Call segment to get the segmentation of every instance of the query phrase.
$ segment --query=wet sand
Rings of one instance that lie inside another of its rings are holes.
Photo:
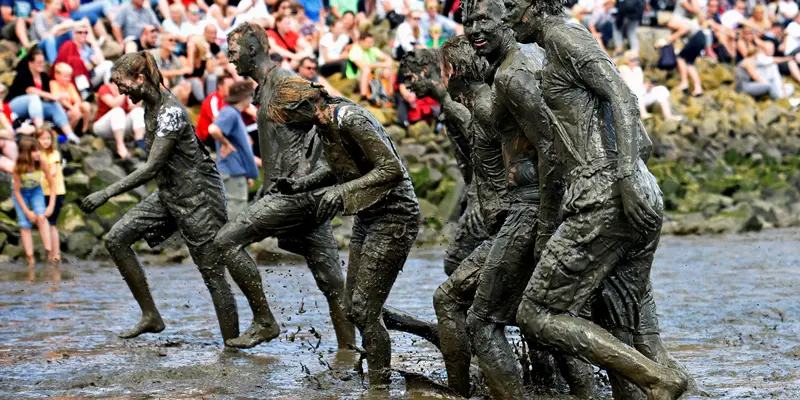
[[[117,339],[116,334],[138,322],[139,309],[115,268],[109,264],[66,263],[59,269],[38,265],[32,276],[24,265],[0,265],[0,398],[108,398],[129,399],[162,398],[178,399],[215,398],[348,399],[370,397],[358,374],[351,371],[356,357],[350,352],[337,353],[324,299],[304,266],[260,266],[270,304],[284,328],[280,339],[248,351],[224,352],[209,297],[195,266],[146,266],[149,282],[168,328],[163,332],[129,340]],[[654,278],[663,335],[669,348],[695,375],[700,385],[714,397],[729,399],[800,399],[800,230],[775,230],[756,234],[709,237],[666,237],[657,253]],[[417,251],[407,263],[389,299],[388,304],[433,320],[432,293],[444,278],[441,260],[443,249]],[[434,347],[410,335],[393,333],[393,367],[443,381],[444,371],[440,355]],[[424,393],[407,389],[400,374],[394,374],[390,397],[400,399],[432,398]],[[248,325],[251,317],[245,300],[237,290],[242,329]]]

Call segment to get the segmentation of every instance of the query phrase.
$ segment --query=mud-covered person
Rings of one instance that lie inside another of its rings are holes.
[[[148,158],[145,164],[123,179],[85,198],[79,206],[89,214],[113,197],[155,179],[158,190],[138,204],[113,226],[106,236],[106,247],[143,312],[141,320],[133,329],[120,333],[121,338],[131,338],[146,333],[161,332],[165,326],[151,294],[142,266],[131,246],[140,239],[145,239],[150,246],[156,246],[177,231],[182,235],[211,295],[224,339],[236,338],[239,334],[238,317],[235,300],[224,275],[227,260],[221,258],[212,241],[217,232],[226,223],[226,203],[222,181],[214,163],[205,148],[196,137],[188,113],[178,99],[165,88],[156,61],[148,51],[123,55],[115,64],[112,71],[112,80],[119,88],[121,94],[126,95],[134,102],[142,101],[145,109],[145,136]],[[246,294],[253,291],[246,289],[254,283],[244,279],[232,269],[232,276]]]
[[[474,177],[471,143],[474,132],[470,129],[471,113],[467,108],[451,99],[442,82],[439,64],[439,53],[434,49],[415,49],[404,56],[401,62],[399,72],[412,92],[420,98],[429,96],[441,104],[448,138],[459,169],[466,185],[465,206],[459,218],[456,230],[449,242],[443,262],[445,274],[449,277],[473,251],[490,236],[484,220],[478,198],[476,183]]]
[[[369,369],[371,387],[382,387],[390,382],[391,341],[381,319],[382,308],[416,238],[419,222],[419,207],[410,178],[402,163],[392,142],[381,125],[369,111],[345,98],[330,96],[324,89],[301,78],[285,78],[275,87],[269,102],[267,112],[272,121],[308,130],[315,126],[318,137],[322,142],[327,166],[305,177],[289,181],[280,188],[286,192],[313,191],[319,203],[317,217],[322,222],[340,213],[355,216],[350,251],[346,290],[346,308],[350,321],[354,323],[361,333]]]
[[[467,311],[472,303],[480,274],[493,243],[495,235],[503,224],[508,209],[506,168],[504,162],[501,139],[491,120],[491,87],[485,83],[487,63],[475,53],[467,38],[462,35],[447,40],[439,52],[426,49],[416,50],[405,57],[401,65],[401,73],[405,74],[409,87],[420,96],[430,96],[440,103],[448,125],[448,132],[453,142],[466,141],[464,148],[472,174],[472,180],[475,190],[474,210],[468,210],[459,231],[468,234],[475,225],[472,221],[478,219],[481,226],[486,225],[490,238],[471,248],[469,255],[459,258],[456,268],[434,294],[434,307],[436,312],[441,349],[448,375],[448,383],[451,389],[464,396],[469,396],[471,388],[470,375],[471,349],[466,325]],[[455,249],[464,250],[470,241],[457,234],[448,250]],[[456,147],[457,158],[460,150]]]
[[[659,337],[649,275],[659,238],[663,212],[663,203],[657,182],[644,163],[649,156],[651,143],[641,123],[636,97],[624,82],[607,53],[603,52],[589,31],[581,25],[567,23],[563,17],[563,3],[559,0],[511,0],[506,18],[518,41],[526,43],[536,42],[545,49],[548,60],[541,73],[540,84],[543,101],[551,111],[549,121],[553,125],[557,157],[564,167],[566,190],[561,209],[563,221],[547,243],[520,305],[517,318],[522,332],[543,344],[568,354],[581,357],[638,386],[649,399],[676,399],[687,389],[688,378],[669,358]],[[598,293],[591,318],[601,325],[575,316]],[[621,385],[615,385],[615,396],[637,395],[618,392]],[[512,88],[509,95],[519,91]]]
[[[268,237],[277,237],[279,246],[283,249],[304,256],[318,286],[326,297],[340,350],[355,344],[355,327],[347,321],[344,309],[344,278],[339,261],[337,244],[333,235],[330,220],[317,221],[317,205],[308,194],[269,194],[274,182],[303,177],[317,170],[320,166],[321,144],[310,140],[309,128],[288,126],[274,123],[267,118],[266,105],[275,85],[280,79],[294,75],[291,71],[281,68],[270,59],[268,38],[262,26],[244,22],[232,31],[228,38],[230,59],[239,74],[253,78],[258,84],[258,89],[253,98],[253,103],[262,105],[257,114],[260,153],[263,164],[263,182],[261,193],[265,195],[222,228],[214,241],[225,259],[232,259],[235,268],[251,271],[254,281],[261,282],[252,257],[237,257],[245,246]],[[279,335],[278,324],[271,315],[266,299],[259,297],[256,308],[265,310],[262,317],[239,337],[226,342],[230,347],[249,348]]]

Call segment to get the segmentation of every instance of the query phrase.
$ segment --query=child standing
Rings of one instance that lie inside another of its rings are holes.
[[[36,137],[42,153],[41,158],[42,164],[46,164],[55,185],[51,186],[48,179],[42,180],[42,189],[45,196],[56,196],[55,205],[52,212],[48,217],[50,236],[51,260],[56,261],[60,261],[60,240],[56,225],[63,205],[66,191],[63,173],[62,157],[55,145],[54,134],[48,126],[38,129]]]
[[[91,116],[91,106],[89,102],[83,101],[73,82],[73,68],[68,64],[62,62],[55,65],[54,80],[49,81],[50,93],[57,96],[64,92],[67,96],[60,101],[69,119],[70,124],[73,130],[77,130],[79,124],[81,124],[81,128],[80,132],[86,133],[89,127]]]
[[[28,264],[32,266],[34,262],[33,242],[31,230],[34,223],[38,226],[44,246],[52,258],[50,243],[50,230],[47,217],[53,214],[56,197],[50,196],[49,204],[45,207],[45,199],[41,184],[43,179],[47,179],[50,187],[54,187],[53,177],[50,173],[48,163],[41,163],[41,151],[35,138],[28,136],[21,136],[19,143],[19,152],[14,171],[12,185],[14,194],[13,200],[16,211],[24,249]]]

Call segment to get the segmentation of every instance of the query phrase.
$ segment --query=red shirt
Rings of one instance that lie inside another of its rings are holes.
[[[217,91],[206,97],[202,103],[196,127],[196,135],[201,142],[205,142],[209,135],[208,130],[209,126],[215,121],[220,109],[221,109],[227,105],[220,96],[219,92]]]
[[[294,31],[289,31],[281,37],[276,30],[272,29],[266,31],[268,36],[274,40],[277,46],[289,51],[294,52],[296,48],[297,42],[299,38],[299,34]]]
[[[112,90],[108,84],[104,84],[98,89],[97,96],[97,109],[95,117],[95,121],[97,121],[107,113],[111,109],[102,99],[103,96],[109,94],[113,96],[117,96],[120,94]],[[129,104],[127,96],[121,107],[127,112],[129,111]]]

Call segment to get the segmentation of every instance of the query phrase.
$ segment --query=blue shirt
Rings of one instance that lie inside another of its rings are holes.
[[[320,12],[323,6],[322,0],[298,0],[298,3],[304,7],[304,11],[307,17],[311,20],[315,22],[319,22]]]
[[[34,11],[40,11],[44,10],[44,1],[22,0],[0,0],[0,6],[8,7],[12,8],[13,15],[16,17],[25,18],[29,18]],[[0,28],[5,24],[0,18]]]
[[[241,176],[245,175],[249,178],[255,179],[259,177],[259,171],[254,159],[252,148],[249,143],[246,128],[240,111],[231,105],[227,105],[219,111],[217,119],[212,123],[220,129],[226,138],[236,150],[236,152],[232,152],[225,158],[220,157],[221,144],[216,141],[217,159],[217,164],[220,173],[226,174],[232,176]]]

